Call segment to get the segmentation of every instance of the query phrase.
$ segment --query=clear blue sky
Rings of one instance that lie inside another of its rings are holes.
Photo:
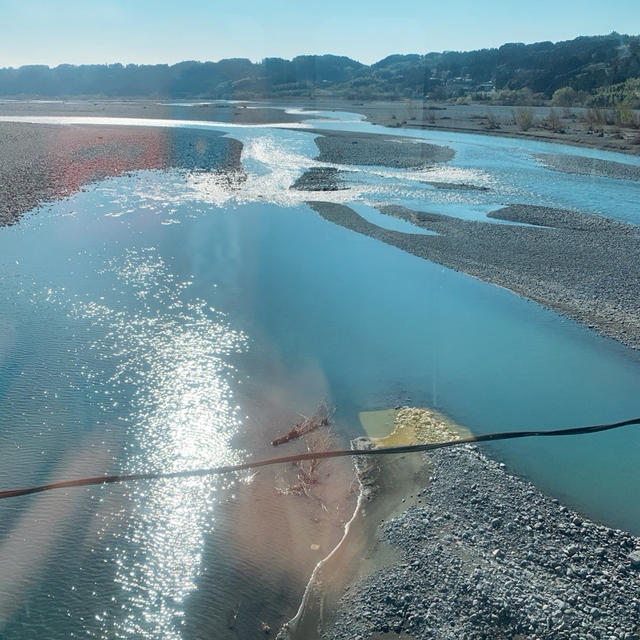
[[[570,39],[578,35],[606,34],[612,31],[640,34],[640,0],[485,0],[308,0],[287,1],[281,0],[176,0],[0,0],[0,67],[34,64],[129,62],[146,63],[188,60],[216,60],[227,57],[247,57],[255,61],[267,56],[291,57],[307,53],[329,53],[346,55],[366,63],[371,63],[391,53],[423,53],[448,49],[463,50],[497,46],[505,42],[528,42]]]

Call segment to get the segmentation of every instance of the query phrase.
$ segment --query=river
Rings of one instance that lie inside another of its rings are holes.
[[[247,181],[232,190],[213,173],[142,172],[97,183],[67,199],[52,203],[10,228],[0,229],[0,403],[0,461],[5,488],[76,476],[213,466],[268,454],[270,437],[325,397],[335,406],[336,442],[361,434],[358,412],[405,404],[434,407],[477,433],[537,426],[548,428],[613,421],[639,414],[640,362],[637,354],[517,295],[328,223],[305,204],[310,194],[288,189],[303,168],[318,166],[313,134],[300,130],[205,124],[241,140]],[[248,551],[249,539],[231,519],[242,516],[242,526],[257,528],[251,546],[269,537],[267,524],[230,506],[261,479],[189,479],[69,490],[0,503],[0,559],[3,588],[0,594],[0,634],[8,638],[205,638],[248,597],[264,599],[264,607],[251,609],[252,624],[291,612],[302,574],[283,587],[292,564],[282,543]],[[455,149],[455,160],[437,169],[424,171],[348,166],[347,190],[323,193],[319,199],[348,203],[374,223],[385,224],[372,205],[383,202],[477,219],[511,201],[574,208],[639,223],[637,182],[550,172],[533,155],[538,152],[569,153],[638,164],[637,159],[528,141],[452,133],[395,130]],[[511,442],[491,449],[510,469],[599,521],[640,534],[639,431],[628,429],[580,438]],[[382,131],[349,114],[318,114],[314,126],[371,132]],[[261,511],[277,510],[286,520],[286,496],[260,489]],[[490,187],[487,191],[435,189],[423,180]],[[336,535],[346,513],[328,524],[327,541]],[[288,529],[309,529],[292,519]]]

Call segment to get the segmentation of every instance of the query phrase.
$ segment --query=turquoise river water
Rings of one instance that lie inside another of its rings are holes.
[[[322,396],[336,406],[336,427],[342,440],[362,433],[357,412],[404,404],[434,406],[477,433],[537,426],[549,428],[619,420],[640,414],[640,358],[620,345],[513,294],[334,225],[317,216],[304,202],[309,195],[288,188],[305,167],[318,166],[313,135],[302,130],[214,125],[242,142],[246,182],[232,190],[213,173],[147,172],[106,180],[0,231],[0,464],[4,488],[85,475],[211,466],[269,453],[254,428],[265,405],[271,414],[309,413]],[[10,638],[213,638],[200,602],[226,586],[205,580],[205,554],[218,540],[221,497],[234,489],[230,479],[184,479],[148,484],[77,489],[0,503],[0,636]],[[319,198],[347,203],[377,225],[398,225],[372,208],[386,201],[477,220],[507,202],[541,203],[583,210],[640,223],[638,182],[556,173],[543,168],[532,154],[540,151],[590,156],[637,164],[639,159],[542,143],[451,133],[402,132],[456,149],[454,161],[430,171],[348,166],[350,190],[322,194]],[[491,449],[509,468],[598,521],[640,533],[640,431],[632,428],[588,437],[510,442]],[[338,114],[341,119],[321,122],[323,127],[380,132],[351,114]],[[427,179],[489,186],[491,191],[437,190],[419,181]]]

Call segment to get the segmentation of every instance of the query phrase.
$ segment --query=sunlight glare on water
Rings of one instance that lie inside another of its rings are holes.
[[[135,473],[150,471],[172,471],[237,463],[243,454],[228,443],[241,424],[228,380],[236,374],[227,357],[246,348],[246,336],[230,328],[224,318],[200,300],[182,302],[182,293],[188,293],[190,283],[174,277],[155,249],[130,250],[108,263],[104,270],[113,274],[121,294],[137,301],[128,308],[111,308],[90,300],[73,302],[70,314],[102,326],[105,334],[93,347],[103,355],[116,360],[115,373],[109,383],[112,398],[123,388],[133,386],[131,439],[126,456],[126,468]],[[127,638],[180,638],[180,604],[196,585],[205,531],[211,528],[213,496],[219,484],[215,480],[191,478],[131,486],[129,513],[119,527],[112,527],[108,516],[98,536],[105,546],[114,548],[115,583],[121,586],[120,604],[124,612],[106,609],[97,619],[104,637]]]
[[[359,435],[358,412],[407,402],[438,407],[478,432],[521,426],[574,424],[629,415],[637,408],[637,359],[584,329],[501,290],[327,222],[304,204],[309,199],[345,203],[378,225],[416,233],[420,230],[368,208],[386,202],[478,221],[504,203],[541,201],[531,182],[553,186],[575,208],[574,197],[593,200],[593,207],[613,207],[593,184],[575,192],[576,178],[544,170],[514,141],[508,149],[487,140],[482,146],[444,137],[439,141],[457,147],[453,162],[432,169],[406,170],[318,162],[313,133],[240,127],[226,132],[243,143],[242,170],[224,174],[213,171],[146,171],[102,181],[5,231],[0,238],[4,296],[0,301],[0,364],[7,363],[0,390],[12,399],[0,417],[6,467],[27,485],[47,480],[56,464],[65,477],[124,472],[176,471],[234,463],[270,449],[272,427],[285,430],[286,420],[272,425],[262,412],[265,397],[288,412],[300,411],[306,394],[316,402],[319,387],[335,402],[340,436]],[[263,542],[259,526],[245,539],[231,526],[243,520],[227,508],[224,479],[181,479],[113,485],[50,495],[61,502],[43,503],[41,521],[73,523],[38,549],[42,580],[20,585],[29,596],[10,623],[29,632],[55,618],[57,639],[79,634],[95,638],[192,638],[207,628],[203,620],[221,620],[239,604],[227,581],[235,561],[238,591],[247,592],[259,560],[275,586],[251,585],[273,608],[282,606],[282,584],[291,585],[290,548],[272,550],[265,544],[247,552],[246,539]],[[620,489],[634,486],[637,474],[624,433],[570,445],[510,444],[504,456],[514,469],[597,517],[638,530],[637,510]],[[289,188],[306,168],[336,167],[348,189],[313,193]],[[89,435],[99,442],[94,450],[82,444]],[[590,472],[595,461],[603,461],[601,475]],[[8,524],[22,547],[21,528]],[[489,189],[453,189],[452,183]],[[35,564],[23,549],[23,567]],[[574,462],[555,464],[570,452]],[[9,500],[2,517],[11,517]],[[268,500],[260,514],[271,513]]]

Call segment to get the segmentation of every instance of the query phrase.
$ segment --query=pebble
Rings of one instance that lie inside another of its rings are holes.
[[[357,584],[342,597],[333,626],[322,636],[328,640],[351,640],[359,635],[367,640],[385,627],[407,639],[444,640],[470,639],[577,640],[635,637],[640,624],[640,571],[629,570],[640,568],[640,540],[628,534],[590,523],[584,517],[548,498],[523,479],[512,477],[474,447],[433,452],[428,456],[436,478],[425,488],[425,504],[411,508],[380,526],[378,535],[401,551],[403,559]],[[368,618],[358,614],[365,609],[371,612]],[[482,496],[482,502],[472,500],[472,495]],[[370,603],[380,603],[377,609]]]

